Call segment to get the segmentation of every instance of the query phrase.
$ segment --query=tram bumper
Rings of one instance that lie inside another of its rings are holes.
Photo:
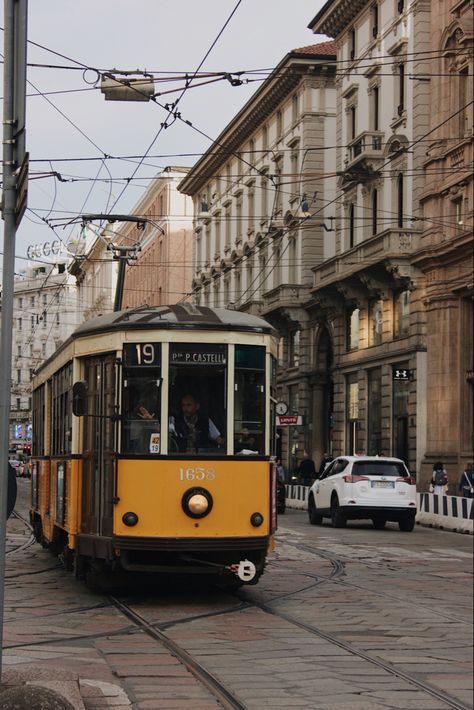
[[[114,555],[119,559],[121,568],[127,571],[177,574],[181,573],[201,575],[214,575],[225,574],[228,570],[246,560],[254,564],[258,575],[262,573],[270,541],[268,536],[248,538],[141,538],[120,536],[113,539]]]

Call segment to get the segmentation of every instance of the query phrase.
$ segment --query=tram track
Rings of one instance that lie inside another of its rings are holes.
[[[13,511],[11,516],[22,522],[25,527],[30,533],[28,538],[25,542],[6,551],[7,556],[13,555],[32,546],[35,542],[35,539],[32,527],[27,519],[16,511]]]
[[[132,621],[137,627],[148,635],[162,644],[172,655],[178,659],[195,678],[201,682],[216,699],[221,703],[223,707],[229,710],[245,710],[246,706],[237,699],[232,692],[190,654],[171,639],[153,624],[149,622],[141,615],[136,612],[129,606],[115,597],[111,596],[109,598],[119,611]]]
[[[352,655],[362,659],[375,666],[382,669],[388,673],[404,680],[430,696],[444,703],[455,710],[472,710],[472,707],[465,704],[448,694],[419,679],[388,662],[384,661],[356,648],[350,644],[332,635],[325,632],[310,624],[301,621],[283,612],[274,609],[267,604],[253,602],[255,606],[263,611],[287,622],[305,631],[315,635],[344,650]],[[236,593],[236,595],[240,597],[240,593]]]
[[[324,582],[334,582],[343,586],[353,588],[368,594],[387,599],[391,601],[418,609],[427,610],[426,604],[420,604],[409,599],[401,599],[398,597],[345,580],[338,578],[342,575],[331,574],[321,579],[321,575],[305,571],[302,573],[306,576],[315,577],[319,583]],[[331,556],[330,554],[299,543],[292,543],[285,540],[285,544],[301,551],[307,552],[328,561],[335,566],[339,568],[345,569],[345,561],[352,561],[348,558],[345,560]],[[436,616],[458,623],[471,625],[471,622],[453,615],[442,611],[436,610]]]

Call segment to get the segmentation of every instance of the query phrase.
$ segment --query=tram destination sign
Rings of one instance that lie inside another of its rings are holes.
[[[160,366],[161,343],[147,343],[128,343],[124,344],[123,351],[124,364],[128,367],[141,367]]]
[[[170,365],[192,365],[221,366],[226,365],[227,359],[227,347],[224,345],[202,344],[173,344],[170,349]]]

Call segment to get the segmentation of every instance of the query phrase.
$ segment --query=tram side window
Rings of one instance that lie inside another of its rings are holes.
[[[199,452],[206,453],[222,453],[225,448],[226,432],[227,346],[219,344],[185,343],[170,344],[169,433],[169,453],[195,454]]]
[[[148,455],[161,453],[161,345],[157,343],[126,343],[124,347],[123,355],[124,359],[122,398],[122,453]]]
[[[160,410],[161,404],[160,389],[161,379],[159,370],[155,370],[144,373],[139,370],[126,370],[123,383],[122,414],[123,425],[122,430],[122,453],[145,454],[160,454],[160,428],[161,414]]]
[[[265,348],[260,346],[236,345],[235,350],[235,383],[234,406],[234,451],[236,455],[265,454]]]
[[[45,402],[45,385],[43,384],[33,392],[33,432],[32,451],[35,456],[43,456],[45,452],[44,443]]]
[[[72,403],[71,393],[72,391],[72,364],[69,363],[53,375],[51,384],[52,400],[52,443],[51,452],[53,456],[62,456],[71,452]]]

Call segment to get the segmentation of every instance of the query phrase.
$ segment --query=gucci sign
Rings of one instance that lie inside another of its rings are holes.
[[[29,245],[27,251],[27,255],[28,259],[33,259],[38,258],[43,256],[46,257],[59,254],[61,250],[61,245],[59,240],[55,240],[51,242],[46,242],[42,245],[38,244],[34,245]]]

